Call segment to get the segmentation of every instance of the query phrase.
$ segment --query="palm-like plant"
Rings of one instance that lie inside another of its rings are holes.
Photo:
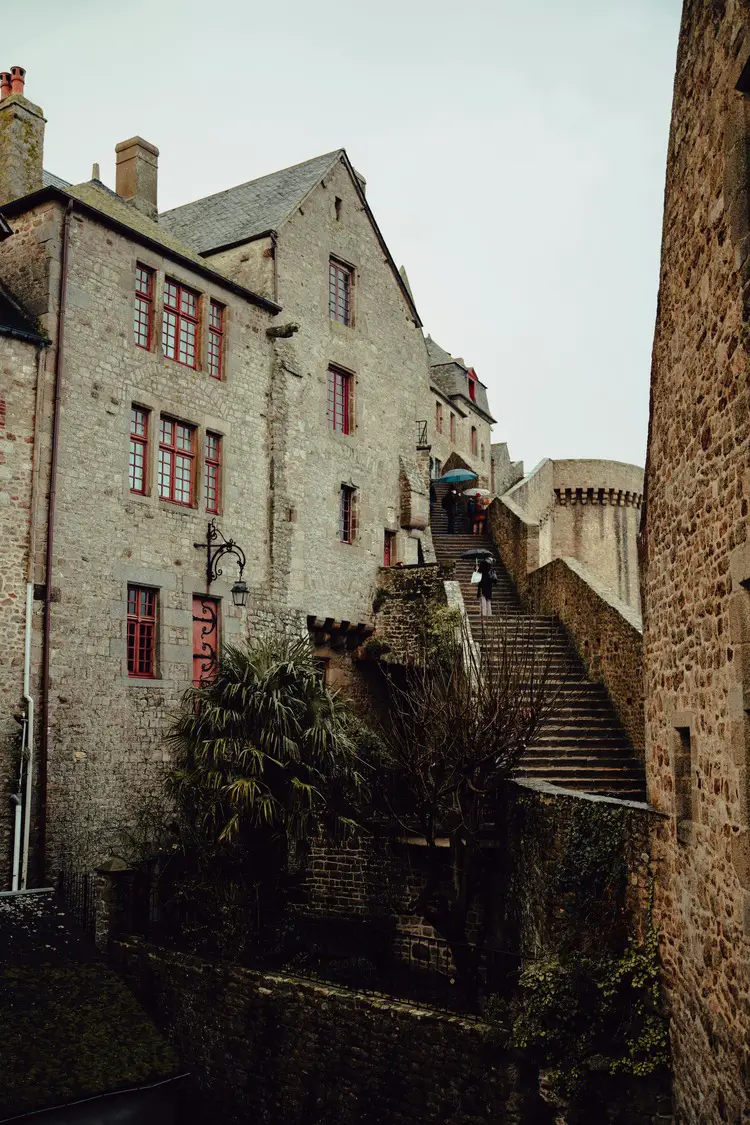
[[[348,813],[361,782],[356,755],[349,733],[350,721],[346,704],[324,684],[308,640],[281,634],[253,641],[241,647],[226,646],[220,656],[216,678],[209,684],[188,690],[168,738],[175,749],[175,764],[169,779],[169,789],[188,824],[205,845],[238,845],[265,833],[292,843],[323,832],[337,832],[353,825]]]

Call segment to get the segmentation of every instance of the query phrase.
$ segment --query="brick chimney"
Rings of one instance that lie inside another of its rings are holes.
[[[119,196],[153,220],[158,219],[157,200],[158,160],[159,150],[153,145],[137,136],[116,145],[116,191]]]
[[[42,176],[44,131],[46,122],[41,108],[30,102],[24,95],[25,69],[15,65],[10,72],[0,72],[0,205],[40,189],[44,185]]]

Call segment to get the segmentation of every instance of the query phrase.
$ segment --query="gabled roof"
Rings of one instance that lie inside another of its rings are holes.
[[[408,283],[398,270],[366,199],[361,180],[351,164],[345,149],[341,148],[331,152],[160,214],[159,224],[193,247],[204,257],[276,232],[293,214],[336,162],[342,162],[349,172],[363,210],[370,221],[386,258],[417,326],[422,326]]]
[[[334,151],[178,207],[160,214],[160,224],[203,254],[251,240],[278,229],[286,218],[295,211],[304,197],[315,187],[332,165],[340,159],[344,149]]]
[[[33,319],[0,281],[0,335],[7,335],[27,340],[32,343],[47,343],[46,338],[36,327]]]
[[[234,281],[212,266],[190,246],[185,244],[171,232],[139,211],[98,180],[92,180],[81,184],[61,188],[53,184],[44,187],[38,191],[5,204],[0,211],[6,217],[21,213],[48,199],[55,199],[66,205],[71,199],[79,204],[78,210],[100,220],[111,228],[140,243],[167,255],[273,314],[280,312],[280,306]]]
[[[96,951],[90,939],[67,916],[51,888],[39,891],[0,894],[0,1026],[2,1030],[2,1092],[0,1096],[0,1121],[124,1090],[134,1090],[180,1075],[179,1059],[126,987]]]

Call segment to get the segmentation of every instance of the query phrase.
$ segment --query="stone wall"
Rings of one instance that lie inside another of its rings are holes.
[[[543,1125],[552,1118],[537,1094],[535,1074],[492,1043],[487,1026],[310,981],[256,972],[224,962],[213,962],[144,945],[132,940],[115,942],[112,952],[114,963],[147,1008],[166,1029],[197,1080],[192,1125],[221,1121],[229,1125],[251,1120],[261,1125],[494,1125]]]
[[[52,606],[49,719],[48,798],[49,871],[57,872],[64,862],[94,863],[108,855],[114,833],[133,822],[139,802],[158,789],[169,755],[162,736],[192,675],[192,595],[206,592],[206,553],[194,545],[205,541],[208,519],[203,487],[203,438],[207,428],[222,435],[222,481],[218,524],[246,550],[251,603],[245,620],[228,595],[235,571],[228,565],[210,593],[223,599],[221,634],[225,640],[241,636],[248,622],[254,631],[277,619],[271,599],[266,473],[246,471],[249,464],[263,464],[268,443],[270,345],[264,334],[271,317],[249,301],[93,221],[74,214],[71,219],[52,586],[58,592]],[[196,372],[163,357],[160,345],[161,316],[154,315],[154,349],[148,352],[134,345],[132,333],[135,263],[155,269],[156,314],[165,273],[187,283],[208,299],[216,296],[227,308],[225,379],[211,379],[200,361]],[[56,342],[56,285],[50,281],[59,261],[60,205],[45,206],[13,221],[18,231],[0,247],[0,267],[14,276],[52,338],[36,436],[41,462],[41,495],[46,491],[52,412],[52,375]],[[195,426],[195,505],[181,506],[158,498],[156,483],[159,417],[163,413]],[[126,597],[128,582],[159,590],[158,673],[153,679],[128,678],[126,666]],[[127,477],[131,404],[150,410],[146,495],[131,494]],[[36,515],[35,581],[44,581],[45,504],[40,504]],[[34,663],[38,667],[40,640],[38,628],[34,637]],[[48,268],[36,268],[37,256]]]
[[[493,500],[488,510],[488,529],[500,558],[508,572],[521,598],[525,598],[528,586],[528,574],[539,566],[539,527],[538,522],[530,518],[506,496]]]
[[[750,56],[750,28],[746,3],[699,3],[685,2],[678,52],[666,184],[659,301],[653,353],[647,479],[647,515],[644,542],[644,657],[646,673],[647,778],[651,802],[671,817],[656,839],[659,868],[655,905],[662,942],[664,977],[671,1011],[677,1102],[681,1121],[689,1125],[741,1120],[750,1112],[750,826],[748,792],[750,663],[748,659],[748,579],[747,519],[750,502],[750,395],[748,342],[750,261],[748,146],[750,121],[744,69]]]
[[[8,794],[17,790],[21,727],[15,717],[21,715],[22,707],[27,581],[34,579],[29,572],[36,404],[38,376],[38,351],[32,344],[0,334],[0,613],[3,625],[3,644],[0,653],[0,775],[3,779],[4,797],[0,806],[0,890],[9,885],[11,824]],[[31,611],[38,613],[38,602]]]
[[[424,628],[426,616],[431,609],[447,604],[444,586],[437,564],[416,567],[384,567],[380,569],[374,604],[376,611],[376,643],[388,658],[408,662],[419,654],[420,636]]]
[[[637,753],[643,757],[645,742],[644,715],[643,642],[640,618],[630,607],[620,602],[574,559],[559,558],[532,573],[528,579],[528,599],[535,612],[559,617],[586,669],[589,678],[604,685],[619,717],[628,734]]]
[[[559,557],[573,557],[586,567],[615,597],[639,610],[640,602],[637,538],[643,489],[643,472],[639,467],[618,462],[598,460],[553,460],[545,459],[527,476],[504,494],[503,499],[515,514],[520,512],[538,527],[538,542],[533,542],[528,561],[530,571]],[[509,550],[520,554],[523,548],[519,545]],[[515,525],[510,530],[522,535],[522,529]]]

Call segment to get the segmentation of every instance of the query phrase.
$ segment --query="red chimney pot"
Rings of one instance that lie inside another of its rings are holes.
[[[0,72],[0,100],[10,95],[12,91],[11,78],[11,74],[8,72]]]
[[[12,93],[24,95],[25,77],[26,72],[24,68],[20,66],[13,66],[11,70]]]

